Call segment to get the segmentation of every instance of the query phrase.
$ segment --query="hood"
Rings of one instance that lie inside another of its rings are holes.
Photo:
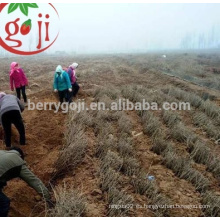
[[[18,63],[16,62],[12,62],[10,66],[10,75],[16,70],[19,68],[18,65]],[[17,67],[16,68],[16,66],[17,66]]]
[[[63,71],[63,69],[61,65],[58,65],[56,69],[56,73],[62,73]]]

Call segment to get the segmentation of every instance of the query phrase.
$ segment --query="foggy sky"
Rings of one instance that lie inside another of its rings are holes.
[[[220,18],[219,14],[220,8],[220,4],[55,4],[60,14],[61,26],[61,34],[53,49],[59,46],[75,51],[83,50],[87,51],[102,52],[111,50],[116,51],[155,49],[170,49],[179,48],[181,38],[188,33],[190,34],[197,33],[207,33],[214,25],[217,26],[220,24]]]

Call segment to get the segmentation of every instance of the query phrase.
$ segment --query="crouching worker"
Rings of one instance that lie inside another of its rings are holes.
[[[40,194],[44,197],[48,204],[51,204],[49,191],[48,190],[39,178],[38,178],[30,171],[26,165],[26,163],[24,160],[24,155],[21,149],[16,147],[12,147],[9,151],[1,150],[0,151],[0,217],[7,217],[8,215],[9,210],[10,206],[10,200],[2,191],[4,187],[8,183],[6,182],[10,180],[18,177],[25,181],[28,185],[34,189]]]
[[[76,63],[72,63],[74,64],[70,65],[67,71],[67,72],[69,75],[72,87],[72,93],[69,93],[70,97],[69,98],[69,102],[72,102],[72,98],[75,97],[77,96],[75,95],[77,95],[80,88],[77,82],[76,69],[78,68],[78,64]]]
[[[69,92],[72,92],[72,88],[71,84],[70,79],[67,72],[65,72],[61,66],[60,64],[56,69],[56,71],[54,77],[54,92],[58,92],[59,96],[59,99],[62,104],[64,101],[69,102]]]
[[[20,136],[20,145],[25,145],[26,143],[25,134],[25,130],[22,118],[21,113],[24,109],[24,105],[22,103],[16,96],[12,95],[8,95],[4,93],[0,93],[0,124],[2,124],[4,130],[5,140],[6,147],[10,148],[11,146],[11,125],[14,124],[18,131]]]

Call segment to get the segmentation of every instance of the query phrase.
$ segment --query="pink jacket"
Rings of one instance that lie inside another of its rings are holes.
[[[23,86],[27,86],[28,84],[28,80],[24,72],[21,68],[19,68],[10,73],[10,82],[11,90],[14,90],[14,86],[16,88],[19,88]]]
[[[69,75],[72,86],[76,81],[77,79],[76,76],[75,69],[74,69],[70,67],[69,67],[67,71],[67,72]]]

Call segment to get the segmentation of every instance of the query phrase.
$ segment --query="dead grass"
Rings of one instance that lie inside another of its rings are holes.
[[[142,118],[143,126],[143,130],[144,134],[147,134],[151,136],[156,136],[162,132],[162,124],[159,120],[152,112],[146,111],[143,116]]]
[[[202,174],[198,171],[192,168],[188,169],[185,169],[181,175],[180,178],[184,178],[185,179],[193,184],[197,191],[202,192],[204,192],[209,188],[210,184],[209,180]]]
[[[113,135],[111,134],[105,134],[105,132],[100,134],[99,133],[98,140],[96,147],[96,156],[101,159],[101,158],[105,157],[105,156],[109,150],[112,150],[117,149],[117,141]]]
[[[119,117],[120,119],[122,113],[117,111],[118,112],[113,112],[106,110],[102,110],[98,111],[96,118],[99,121],[104,122],[102,121],[111,122],[119,120]]]
[[[194,160],[195,162],[200,163],[206,165],[208,171],[212,172],[219,180],[220,176],[220,161],[219,157],[213,154],[209,146],[205,143],[199,140],[193,145],[192,145],[190,149],[189,148],[190,154],[190,155]]]
[[[155,139],[152,147],[151,150],[155,153],[159,155],[162,155],[163,154],[165,150],[170,149],[172,148],[173,150],[173,147],[171,143],[167,141],[162,138],[159,137]]]
[[[120,177],[119,173],[115,171],[115,170],[110,167],[108,169],[103,172],[101,172],[100,177],[100,182],[101,186],[100,186],[102,191],[107,191],[112,188],[117,186],[119,183],[119,177]]]
[[[197,191],[202,192],[206,191],[209,187],[210,184],[208,179],[202,174],[198,171],[192,168],[190,158],[186,158],[178,156],[172,149],[170,151],[170,149],[164,152],[164,159],[163,163],[170,169],[180,178],[182,178],[192,183],[195,187]]]
[[[121,92],[124,98],[130,100],[132,102],[138,102],[136,101],[140,98],[138,97],[142,95],[136,91],[134,86],[129,85],[127,86],[122,88]]]
[[[118,129],[120,133],[125,133],[130,134],[132,130],[132,126],[133,127],[131,122],[127,115],[124,113],[120,118],[118,122]]]
[[[75,168],[80,163],[81,163],[85,155],[87,147],[87,137],[85,133],[87,126],[92,126],[93,124],[93,120],[91,116],[87,113],[83,112],[79,114],[77,114],[74,112],[70,112],[68,116],[68,120],[67,120],[64,146],[62,150],[60,152],[58,159],[55,164],[56,172],[55,176],[64,174],[65,172]],[[72,126],[73,122],[77,126],[73,127]]]
[[[181,121],[181,119],[179,115],[173,111],[163,111],[162,113],[162,117],[165,123],[168,127],[172,127],[176,124]]]
[[[54,194],[56,202],[55,203],[55,207],[52,209],[48,210],[48,216],[51,217],[79,217],[84,216],[86,209],[86,201],[84,197],[84,196],[71,186],[72,187],[67,187],[64,183],[64,186],[60,186],[58,187],[54,190]]]
[[[207,192],[203,194],[202,199],[202,204],[203,204],[207,206],[209,207],[204,208],[203,211],[206,217],[220,217],[220,196],[211,191],[207,191]]]
[[[202,98],[199,96],[193,93],[188,92],[177,88],[171,88],[168,92],[169,95],[174,97],[178,99],[178,100],[182,100],[186,102],[188,102],[193,106],[196,108],[199,108],[203,102]]]
[[[171,202],[169,198],[163,194],[159,192],[157,185],[155,181],[149,181],[146,177],[148,176],[143,173],[140,173],[138,176],[134,177],[133,178],[131,182],[135,189],[136,193],[138,193],[142,195],[146,195],[149,199],[152,206],[152,210],[158,218],[159,217],[163,217],[170,216],[169,210],[167,207]],[[156,209],[154,209],[154,207],[159,207]]]
[[[155,195],[151,197],[152,204],[153,204],[159,208],[155,210],[154,211],[156,216],[159,217],[168,217],[170,216],[170,212],[169,208],[167,208],[170,204],[171,206],[171,202],[169,198],[161,193],[156,193],[158,194],[153,194]]]
[[[210,163],[212,160],[213,159],[210,148],[204,143],[199,140],[198,140],[192,148],[190,152],[190,156],[194,159],[194,161],[198,163],[205,164],[205,165]]]
[[[101,173],[103,173],[107,171],[110,167],[116,171],[119,172],[121,170],[123,163],[123,159],[119,157],[120,156],[116,153],[111,151],[108,151],[106,155],[102,161],[101,164]]]
[[[209,164],[207,164],[207,170],[213,173],[218,179],[219,181],[220,179],[220,159],[218,157],[214,156],[212,160],[211,160]]]
[[[108,194],[108,201],[109,205],[108,214],[106,214],[110,217],[119,217],[128,216],[130,210],[133,204],[134,199],[133,198],[131,195],[126,194],[126,192],[116,189],[118,188],[113,187],[109,189]]]
[[[78,135],[71,138],[73,138],[72,142],[68,145],[61,151],[58,159],[55,165],[55,166],[57,170],[57,175],[60,174],[62,174],[71,169],[74,169],[80,163],[81,163],[85,155],[87,147],[87,139],[86,135],[82,132],[81,132],[77,134]]]
[[[211,120],[205,113],[199,112],[201,113],[195,113],[193,120],[195,125],[202,128],[206,133],[208,137],[213,138],[216,140],[220,139],[220,136],[219,127],[215,125],[216,121]]]
[[[196,126],[204,126],[210,122],[210,120],[205,113],[201,112],[195,112],[195,114],[193,116],[193,121]]]
[[[135,152],[135,151],[132,144],[132,139],[127,136],[127,134],[121,134],[118,142],[118,150],[121,156],[122,155],[124,157],[130,157],[134,156]]]
[[[196,108],[198,108],[202,111],[209,117],[216,120],[217,118],[216,125],[220,125],[220,108],[214,103],[209,100],[203,101],[203,99],[199,96],[195,94],[184,91],[179,89],[173,88],[171,88],[168,92],[168,94],[180,100],[182,100],[189,103]]]
[[[147,176],[148,175],[142,172],[140,172],[138,176],[132,178],[131,180],[131,184],[134,186],[135,192],[141,195],[146,195],[151,198],[157,191],[153,182],[146,179]]]
[[[95,99],[95,101],[100,101],[101,98],[106,95],[108,97],[112,100],[114,100],[118,98],[120,93],[119,90],[116,90],[115,87],[107,86],[109,87],[105,87],[99,88],[94,91],[94,95],[93,95]]]
[[[96,135],[100,137],[109,136],[107,135],[113,134],[114,130],[110,122],[103,123],[103,121],[99,120],[98,121],[96,117],[96,121],[94,129],[95,136]]]
[[[163,162],[166,166],[166,167],[170,169],[179,177],[181,176],[184,171],[190,169],[190,162],[189,158],[186,158],[178,156],[173,148],[169,148],[163,153],[164,159],[163,157]]]
[[[187,93],[186,100],[187,101],[193,106],[196,108],[198,108],[202,105],[203,101],[201,97],[193,93]]]
[[[138,175],[138,174],[140,171],[140,164],[137,159],[136,159],[132,157],[125,157],[124,159],[123,157],[123,162],[122,171],[125,175],[130,176]]]
[[[216,105],[212,102],[208,100],[204,102],[203,102],[200,108],[201,110],[205,112],[206,115],[213,119],[219,119],[220,114],[220,110],[219,106]],[[220,125],[219,121],[220,122],[219,120],[218,122],[219,124],[217,125]]]
[[[68,114],[67,125],[69,129],[73,127],[73,123],[75,125],[80,125],[84,129],[88,127],[94,127],[95,121],[92,115],[92,112],[88,111],[80,111],[79,113],[73,112],[71,112]]]
[[[103,94],[105,95],[101,95],[103,96],[99,98],[100,99],[96,101],[99,103],[101,109],[105,110],[110,109],[111,109],[111,108],[113,101],[109,96],[106,95],[108,94]],[[102,106],[101,104],[102,102]]]
[[[193,132],[186,127],[183,123],[180,122],[176,124],[172,127],[171,132],[171,136],[177,140],[177,141],[185,143],[193,142],[194,143],[198,138]]]

